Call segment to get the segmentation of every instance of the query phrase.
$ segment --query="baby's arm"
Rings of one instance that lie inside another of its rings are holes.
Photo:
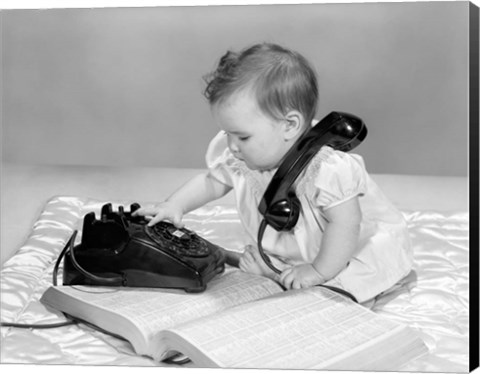
[[[220,182],[214,178],[207,172],[196,176],[187,182],[182,186],[163,202],[154,206],[141,208],[135,212],[135,215],[143,215],[148,218],[153,217],[147,225],[151,226],[163,220],[168,219],[178,227],[183,226],[181,222],[183,215],[225,195],[231,190],[231,187]]]
[[[305,264],[291,267],[282,272],[280,279],[281,283],[287,288],[293,288],[297,289],[323,283],[334,277],[342,270],[343,270],[353,255],[357,247],[360,228],[361,216],[361,212],[357,196],[331,208],[326,210],[325,213],[328,223],[325,229],[321,245],[321,249],[312,264]]]

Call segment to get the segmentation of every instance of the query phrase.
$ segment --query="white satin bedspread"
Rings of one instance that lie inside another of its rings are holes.
[[[372,308],[375,312],[409,325],[420,331],[430,353],[407,366],[405,371],[428,372],[468,372],[468,333],[469,329],[468,302],[468,242],[469,224],[467,212],[443,213],[428,211],[404,212],[409,225],[415,256],[415,271],[392,291],[378,298]],[[5,263],[1,272],[1,320],[7,322],[47,324],[65,320],[62,314],[45,308],[38,300],[44,291],[52,282],[52,270],[59,253],[75,228],[80,230],[84,214],[95,210],[97,217],[104,202],[76,197],[54,197],[47,203],[43,212],[35,224],[29,238],[16,254]],[[51,329],[33,329],[1,328],[1,363],[64,364],[151,366],[160,365],[146,357],[137,356],[128,342],[102,333],[83,325],[74,325]],[[243,231],[234,207],[229,205],[202,207],[185,217],[186,226],[205,238],[228,249],[240,251],[244,244]],[[119,204],[128,207],[131,202],[113,202],[115,208]]]

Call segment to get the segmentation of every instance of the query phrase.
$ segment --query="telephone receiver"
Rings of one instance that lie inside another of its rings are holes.
[[[266,190],[258,208],[264,218],[259,230],[258,241],[260,253],[267,264],[276,272],[281,273],[271,263],[261,247],[261,240],[267,224],[279,231],[289,231],[296,225],[299,217],[301,206],[300,202],[294,191],[293,184],[301,172],[305,168],[321,147],[327,145],[336,150],[347,152],[358,146],[367,136],[367,129],[363,121],[358,117],[349,113],[333,111],[325,117],[298,139],[286,155],[280,166],[274,175]]]

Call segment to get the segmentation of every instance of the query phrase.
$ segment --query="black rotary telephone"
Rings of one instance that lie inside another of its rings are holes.
[[[347,152],[359,145],[365,138],[367,134],[367,129],[363,121],[358,117],[348,113],[334,111],[329,114],[303,135],[297,141],[287,153],[283,161],[273,177],[266,190],[258,208],[263,217],[258,233],[258,245],[260,254],[265,263],[278,274],[282,273],[279,269],[275,268],[268,257],[264,252],[261,244],[266,225],[269,225],[278,231],[290,231],[296,224],[299,217],[301,206],[300,202],[294,191],[293,184],[301,172],[305,168],[321,147],[327,145],[337,150]]]
[[[225,269],[225,255],[223,249],[199,236],[194,232],[185,228],[180,229],[168,222],[163,221],[151,227],[147,225],[147,221],[141,216],[132,216],[133,212],[141,207],[136,203],[131,204],[130,211],[124,211],[123,205],[118,207],[118,211],[114,211],[110,202],[102,206],[100,219],[96,219],[95,212],[90,212],[84,216],[81,243],[75,246],[76,229],[57,260],[54,270],[54,284],[59,266],[64,256],[63,285],[95,285],[121,287],[179,288],[189,292],[201,292],[205,290],[208,282]]]

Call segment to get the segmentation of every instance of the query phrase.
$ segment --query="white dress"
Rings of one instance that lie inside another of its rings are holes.
[[[342,288],[354,295],[359,302],[367,301],[390,288],[412,270],[413,256],[405,220],[402,215],[384,195],[367,173],[361,156],[337,151],[325,145],[314,157],[295,182],[295,190],[302,207],[297,225],[289,232],[278,232],[268,225],[262,241],[262,246],[276,267],[283,269],[289,266],[304,263],[312,263],[320,250],[322,237],[327,221],[323,211],[358,195],[362,214],[362,218],[358,248],[346,267],[326,284]],[[262,217],[258,210],[258,206],[267,187],[276,170],[272,170],[263,172],[249,169],[244,162],[235,158],[228,148],[225,133],[219,132],[209,145],[206,155],[206,161],[211,175],[222,183],[233,187],[241,220],[249,237],[249,244],[256,245],[257,236]]]

